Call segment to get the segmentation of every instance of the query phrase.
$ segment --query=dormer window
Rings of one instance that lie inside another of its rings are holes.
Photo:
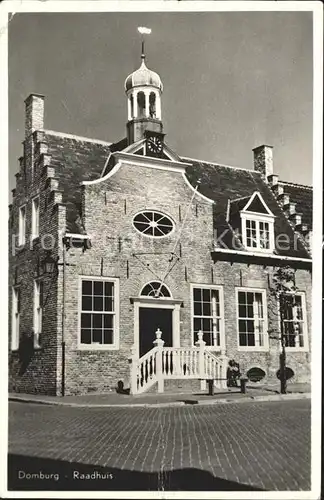
[[[255,192],[240,212],[242,228],[242,244],[249,250],[253,250],[259,252],[273,252],[274,248],[274,216],[265,203],[260,193]]]

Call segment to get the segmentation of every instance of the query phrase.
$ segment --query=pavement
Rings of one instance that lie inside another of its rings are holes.
[[[95,393],[83,395],[61,396],[49,396],[37,394],[9,393],[9,401],[15,401],[33,403],[52,405],[59,405],[77,407],[144,407],[148,406],[157,407],[183,406],[186,405],[204,405],[229,403],[267,401],[285,401],[299,399],[309,399],[311,395],[309,384],[288,384],[287,389],[287,394],[284,395],[280,394],[278,386],[256,385],[247,385],[246,394],[241,394],[239,388],[228,389],[215,391],[214,395],[210,396],[206,391],[192,394],[188,393],[147,393],[135,395],[123,394],[119,394],[115,392],[101,394]]]
[[[291,493],[290,498],[298,498],[292,492],[310,490],[310,437],[310,399],[289,400],[266,402],[251,400],[249,404],[240,404],[238,399],[229,404],[203,405],[158,408],[152,407],[112,407],[108,408],[88,407],[79,408],[62,405],[50,405],[14,402],[9,403],[8,466],[8,487],[10,491],[125,491],[123,498],[129,498],[127,491],[276,491],[285,491]],[[248,492],[243,498],[251,497]]]

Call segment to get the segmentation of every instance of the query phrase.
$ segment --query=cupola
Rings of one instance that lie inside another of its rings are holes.
[[[144,138],[146,129],[153,132],[163,133],[163,129],[161,113],[161,97],[163,90],[163,85],[160,76],[155,72],[151,70],[147,67],[145,62],[144,41],[143,33],[151,33],[147,28],[138,28],[142,36],[142,45],[141,64],[139,68],[128,76],[125,81],[125,90],[128,102],[128,113],[127,132],[128,144],[131,144]],[[147,31],[140,31],[142,29]]]

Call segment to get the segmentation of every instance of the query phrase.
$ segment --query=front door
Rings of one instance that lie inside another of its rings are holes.
[[[139,353],[140,357],[150,350],[154,347],[153,343],[156,338],[155,332],[159,327],[162,332],[162,340],[164,340],[164,346],[168,347],[172,347],[172,319],[173,309],[159,308],[139,307]]]

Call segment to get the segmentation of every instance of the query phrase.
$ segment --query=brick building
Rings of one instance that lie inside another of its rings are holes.
[[[71,394],[113,390],[120,379],[127,388],[130,383],[130,359],[142,359],[152,349],[156,330],[161,329],[165,347],[181,350],[188,374],[197,353],[196,343],[203,333],[204,349],[211,361],[236,359],[244,375],[257,367],[267,381],[275,381],[281,348],[278,336],[280,322],[278,302],[272,293],[277,270],[288,266],[292,269],[296,288],[282,318],[286,344],[287,366],[293,371],[293,381],[304,382],[310,379],[311,311],[311,256],[309,236],[312,225],[312,191],[310,187],[284,182],[273,171],[272,147],[263,145],[254,149],[254,171],[179,156],[168,147],[162,125],[162,83],[159,76],[147,68],[143,55],[141,67],[127,78],[125,83],[128,111],[127,133],[125,139],[112,143],[46,130],[44,123],[44,96],[32,93],[26,100],[25,139],[10,210],[9,275],[9,365],[10,391],[55,394]],[[183,388],[187,376],[182,372]],[[197,377],[188,382],[200,383]]]

